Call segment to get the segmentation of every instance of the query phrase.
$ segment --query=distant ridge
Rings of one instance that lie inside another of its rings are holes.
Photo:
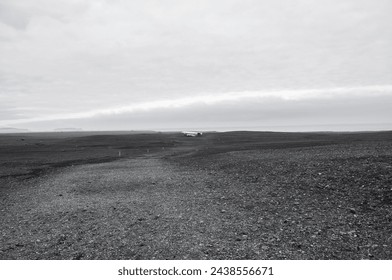
[[[57,128],[53,130],[58,132],[58,131],[62,132],[61,131],[67,132],[78,131],[83,131],[83,129],[81,128],[74,128],[70,127],[72,128]]]
[[[16,133],[29,132],[29,130],[28,129],[24,129],[9,127],[0,127],[0,133]]]

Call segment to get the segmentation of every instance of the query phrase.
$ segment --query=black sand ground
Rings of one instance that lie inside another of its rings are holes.
[[[364,133],[305,133],[233,132],[228,133],[206,133],[203,137],[187,138],[178,133],[160,133],[101,135],[55,133],[51,134],[0,135],[0,259],[392,259],[392,132]]]

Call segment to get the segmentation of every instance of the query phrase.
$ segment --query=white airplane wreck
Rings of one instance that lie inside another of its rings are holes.
[[[202,132],[188,131],[183,131],[185,132],[181,132],[185,135],[183,136],[191,137],[195,137],[202,136],[203,133]]]

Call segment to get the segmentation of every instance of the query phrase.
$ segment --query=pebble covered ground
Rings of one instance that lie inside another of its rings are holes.
[[[392,140],[352,142],[350,143],[326,143],[322,145],[285,145],[271,148],[248,145],[246,149],[226,148],[217,152],[215,142],[207,141],[197,147],[192,145],[175,146],[142,154],[125,156],[115,161],[85,164],[55,168],[32,177],[6,176],[0,178],[0,259],[308,259],[392,259]]]

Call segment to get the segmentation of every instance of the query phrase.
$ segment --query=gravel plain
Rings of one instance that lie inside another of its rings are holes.
[[[0,183],[0,259],[306,259],[392,259],[392,132],[345,134],[306,134],[233,132],[229,133],[206,133],[203,137],[187,138],[177,133],[133,135],[52,137],[47,135],[21,139],[21,135],[1,140]]]

